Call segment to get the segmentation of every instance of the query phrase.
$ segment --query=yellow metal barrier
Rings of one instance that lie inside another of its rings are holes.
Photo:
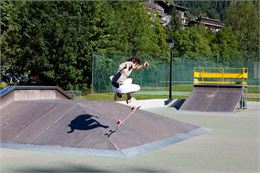
[[[238,84],[243,85],[247,85],[248,74],[247,70],[249,69],[245,68],[201,68],[195,67],[194,70],[194,84],[216,84],[231,85]]]

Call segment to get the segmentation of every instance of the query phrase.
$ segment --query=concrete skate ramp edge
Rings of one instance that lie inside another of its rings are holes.
[[[191,111],[212,112],[234,112],[236,108],[239,103],[242,96],[242,86],[213,86],[215,85],[209,86],[210,85],[202,86],[204,85],[193,86],[193,90],[191,94],[186,100],[181,107],[180,110]]]
[[[131,157],[151,151],[159,149],[165,147],[169,146],[195,136],[197,136],[210,131],[210,129],[206,128],[199,128],[185,133],[181,133],[172,137],[171,137],[153,142],[134,147],[121,150],[106,150],[96,149],[78,148],[68,147],[58,146],[44,145],[26,144],[22,144],[10,142],[0,142],[0,147],[3,148],[21,149],[28,150],[55,152],[70,153],[77,153],[95,156],[109,157],[113,157],[124,158]]]
[[[56,86],[8,86],[0,91],[0,109],[5,106],[14,101],[23,100],[37,100],[56,99],[72,99],[72,97],[71,97],[65,93],[62,89]]]
[[[137,110],[125,123],[121,125],[119,129],[108,137],[107,133],[116,129],[116,123],[118,119],[124,119],[131,111],[129,106],[124,105],[110,101],[88,101],[66,100],[24,100],[20,101],[14,101],[1,109],[0,121],[1,141],[0,140],[1,147],[50,151],[77,152],[99,156],[124,157],[132,156],[170,145],[188,138],[207,132],[208,129],[182,122],[142,110]]]

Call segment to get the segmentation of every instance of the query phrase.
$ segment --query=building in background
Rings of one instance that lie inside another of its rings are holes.
[[[148,0],[144,2],[144,6],[146,10],[147,10],[149,14],[158,15],[161,19],[161,24],[164,26],[168,26],[171,20],[171,15],[175,9],[177,14],[181,22],[182,28],[183,28],[196,25],[198,24],[202,24],[211,29],[212,31],[217,32],[222,28],[224,27],[224,24],[219,20],[206,17],[200,17],[194,20],[189,21],[189,19],[186,12],[188,11],[188,8],[182,7],[183,6],[173,5],[165,1]]]
[[[174,9],[175,11],[176,9],[177,15],[180,18],[182,26],[185,27],[188,25],[188,18],[185,12],[187,10],[188,10],[187,8],[175,5],[172,5],[168,3],[165,1],[158,1],[148,0],[144,2],[144,6],[146,10],[147,10],[149,14],[154,14],[158,15],[161,19],[161,22],[163,26],[167,26],[170,23],[171,19],[171,15]]]
[[[200,24],[202,24],[211,29],[212,31],[217,32],[222,28],[224,27],[224,24],[220,22],[220,20],[210,18],[206,17],[200,17],[196,19],[189,22],[188,25],[188,26],[192,26]]]

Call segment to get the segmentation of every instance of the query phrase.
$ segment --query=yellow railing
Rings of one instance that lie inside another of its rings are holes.
[[[248,73],[248,69],[243,67],[244,68],[201,68],[195,67],[194,70],[194,84],[216,84],[231,85],[238,84],[243,85],[247,85]]]

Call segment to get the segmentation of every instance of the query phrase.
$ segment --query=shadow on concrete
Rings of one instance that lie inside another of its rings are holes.
[[[16,170],[17,173],[98,173],[96,172],[103,173],[113,173],[110,171],[104,170],[99,168],[95,168],[90,166],[67,166],[64,168],[36,168],[36,167],[20,169],[21,170]]]
[[[75,165],[73,166],[67,166],[63,168],[36,168],[36,167],[21,169],[15,171],[15,172],[20,173],[123,173],[121,172],[137,173],[176,173],[174,172],[160,169],[154,168],[156,169],[150,168],[127,168],[119,170],[106,170],[101,168],[97,168],[87,165],[83,166]]]
[[[76,117],[76,118],[72,120],[68,126],[72,129],[66,133],[71,133],[75,131],[73,130],[89,130],[97,128],[105,128],[105,129],[109,127],[110,126],[104,125],[103,125],[100,123],[95,119],[93,118],[100,118],[98,117],[93,115],[87,114],[82,114],[84,115],[80,115]]]
[[[170,107],[173,107],[177,109],[178,110],[179,110],[185,101],[185,99],[179,99]]]
[[[132,173],[176,173],[178,172],[174,172],[161,169],[155,168],[157,169],[149,168],[133,168],[135,169],[130,169],[129,172]]]

